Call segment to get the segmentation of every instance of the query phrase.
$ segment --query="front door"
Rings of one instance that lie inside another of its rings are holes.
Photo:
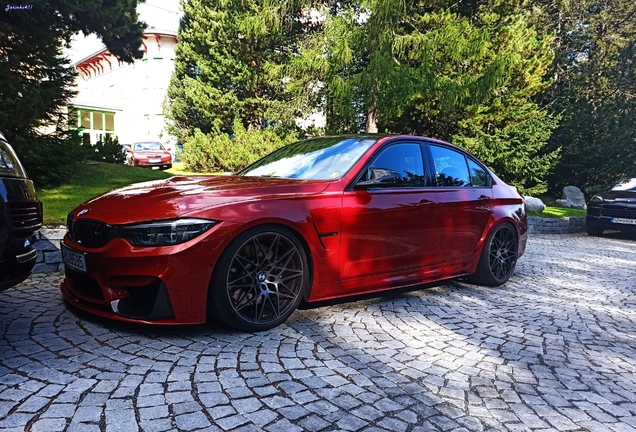
[[[431,242],[436,233],[435,203],[428,188],[423,163],[423,147],[418,143],[396,143],[380,149],[378,155],[372,160],[367,172],[371,172],[371,168],[398,173],[400,179],[386,186],[363,189],[353,189],[344,191],[340,253],[340,276],[343,280],[374,275],[384,274],[422,267],[435,252]]]

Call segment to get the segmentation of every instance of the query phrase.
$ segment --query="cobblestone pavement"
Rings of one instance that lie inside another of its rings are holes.
[[[58,288],[61,275],[36,278],[0,295],[0,431],[163,431],[167,430],[368,431],[489,430],[636,431],[636,239],[613,237],[593,238],[583,235],[533,236],[512,281],[502,288],[482,288],[455,282],[436,288],[296,312],[285,326],[260,334],[244,334],[216,326],[161,328],[127,325],[74,314],[63,304]]]

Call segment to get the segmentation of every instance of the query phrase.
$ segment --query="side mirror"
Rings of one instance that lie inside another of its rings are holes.
[[[394,170],[383,168],[370,168],[370,175],[368,180],[359,181],[355,186],[355,189],[364,189],[388,187],[402,183],[402,177]]]

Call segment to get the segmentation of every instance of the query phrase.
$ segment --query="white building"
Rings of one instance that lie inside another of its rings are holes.
[[[69,108],[69,128],[80,127],[85,140],[94,143],[106,135],[117,136],[122,144],[148,140],[170,141],[166,133],[162,106],[174,67],[175,47],[178,38],[175,31],[152,29],[144,31],[142,46],[145,56],[131,64],[121,62],[104,47],[72,65],[79,75],[76,81],[78,94]]]

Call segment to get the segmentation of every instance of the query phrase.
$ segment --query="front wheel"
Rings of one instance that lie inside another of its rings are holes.
[[[592,226],[588,223],[586,223],[585,229],[587,234],[591,236],[600,236],[604,233],[604,229],[593,226]]]
[[[285,322],[298,306],[310,282],[307,257],[301,244],[289,230],[276,226],[263,226],[249,230],[237,237],[222,254],[212,277],[209,295],[208,308],[210,314],[231,326],[246,331],[263,331],[277,326]]]
[[[507,282],[514,272],[518,255],[518,238],[517,233],[514,227],[508,223],[504,223],[497,226],[492,230],[487,239],[481,254],[476,273],[466,278],[471,283],[486,286],[498,286]]]

